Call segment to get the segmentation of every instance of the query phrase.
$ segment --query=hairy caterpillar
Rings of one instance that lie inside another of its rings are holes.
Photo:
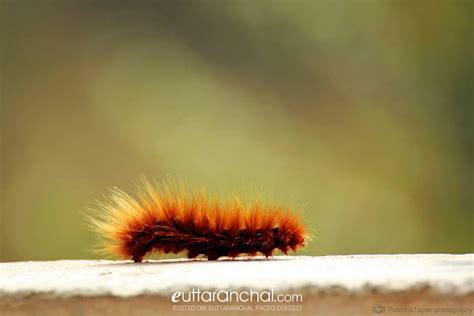
[[[249,206],[236,199],[226,202],[221,202],[216,199],[212,200],[204,193],[189,193],[184,188],[180,189],[166,187],[159,189],[145,181],[139,188],[137,196],[134,197],[118,189],[113,189],[110,197],[102,204],[98,213],[92,214],[91,219],[92,226],[102,238],[102,250],[140,263],[146,255],[153,252],[160,253],[178,253],[186,250],[189,259],[202,255],[210,260],[217,260],[220,256],[236,257],[241,254],[253,256],[260,252],[268,258],[277,249],[286,254],[290,250],[295,251],[304,246],[305,237],[304,230],[297,215],[293,210],[265,206],[257,201]]]

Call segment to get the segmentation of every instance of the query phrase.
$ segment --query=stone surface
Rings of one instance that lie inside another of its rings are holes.
[[[273,290],[277,293],[301,293],[304,297],[302,314],[314,314],[322,308],[326,311],[343,306],[345,302],[351,302],[353,308],[364,308],[365,315],[372,312],[372,307],[382,302],[397,304],[410,302],[423,303],[435,307],[439,304],[448,304],[472,308],[474,297],[474,254],[457,255],[437,254],[422,254],[418,255],[380,255],[275,257],[269,260],[261,257],[213,261],[184,259],[149,261],[142,263],[133,263],[128,261],[82,260],[0,263],[0,310],[21,315],[36,311],[44,304],[50,305],[61,301],[61,307],[70,306],[58,314],[76,313],[78,305],[84,313],[89,314],[88,309],[84,310],[84,302],[88,302],[90,308],[101,306],[106,309],[99,309],[96,314],[119,313],[123,311],[149,307],[141,312],[146,314],[158,306],[169,313],[177,312],[169,298],[175,291],[227,289],[236,290]],[[123,304],[120,310],[112,309]]]

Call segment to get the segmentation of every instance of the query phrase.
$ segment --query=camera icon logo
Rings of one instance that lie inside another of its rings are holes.
[[[375,305],[377,306],[373,306],[373,313],[380,314],[385,312],[385,306],[383,306],[380,304]]]

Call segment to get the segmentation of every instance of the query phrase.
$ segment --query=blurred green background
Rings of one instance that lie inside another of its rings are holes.
[[[312,254],[473,252],[472,141],[473,7],[470,1],[100,1],[3,1],[1,12],[1,261],[89,258],[98,257],[89,250],[95,242],[81,212],[115,186],[131,192],[142,174],[158,181],[167,176],[226,196],[235,193],[249,199],[267,195],[277,202],[301,205],[311,233],[316,237],[302,254]]]

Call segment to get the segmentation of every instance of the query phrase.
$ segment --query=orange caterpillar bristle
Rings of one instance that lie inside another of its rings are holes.
[[[186,250],[189,259],[202,255],[210,260],[215,260],[222,256],[237,257],[240,253],[254,256],[259,252],[268,257],[277,249],[286,254],[290,250],[295,251],[304,246],[304,230],[295,211],[273,207],[264,207],[259,201],[251,205],[246,205],[237,200],[224,203],[214,200],[210,201],[205,193],[191,194],[184,189],[165,188],[160,191],[145,181],[138,193],[137,199],[117,189],[113,190],[110,199],[102,205],[100,214],[91,216],[92,225],[102,238],[104,243],[101,249],[127,259],[132,259],[136,262],[141,262],[144,256],[150,253],[178,253]]]

